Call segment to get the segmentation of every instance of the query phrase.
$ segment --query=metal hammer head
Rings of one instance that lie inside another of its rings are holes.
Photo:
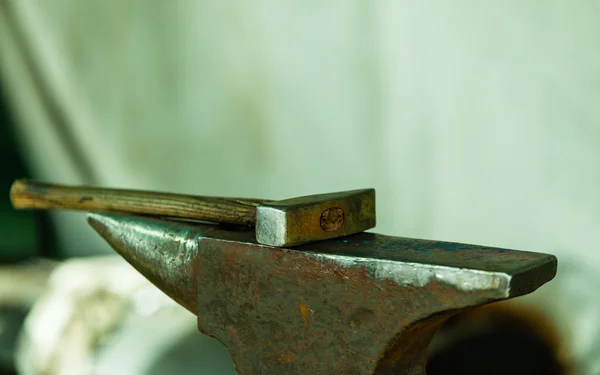
[[[375,200],[375,189],[364,189],[326,194],[313,195],[266,203],[258,206],[256,217],[256,238],[258,243],[274,246],[291,246],[354,234],[372,228],[376,225]]]

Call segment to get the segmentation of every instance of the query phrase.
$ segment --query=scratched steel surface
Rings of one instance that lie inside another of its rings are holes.
[[[218,339],[229,349],[239,374],[424,374],[426,351],[432,337],[446,318],[461,310],[531,292],[555,276],[557,259],[550,255],[461,244],[400,238],[367,233],[288,249],[256,244],[251,231],[236,232],[209,225],[197,225],[138,217],[94,214],[89,217],[90,224],[127,260],[157,286],[198,316],[199,330]]]

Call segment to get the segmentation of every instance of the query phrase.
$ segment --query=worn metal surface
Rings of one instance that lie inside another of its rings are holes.
[[[239,374],[424,374],[427,348],[437,329],[451,315],[476,306],[529,293],[554,277],[558,260],[551,255],[461,244],[400,238],[367,233],[305,245],[294,249],[266,246],[255,243],[251,232],[235,232],[208,225],[193,225],[136,217],[90,214],[89,223],[107,240],[110,245],[151,281],[197,316],[199,331],[219,339],[229,350]]]

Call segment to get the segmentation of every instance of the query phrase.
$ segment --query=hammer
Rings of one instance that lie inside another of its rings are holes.
[[[393,237],[364,232],[345,237],[310,243],[291,248],[259,245],[248,231],[228,230],[218,226],[142,217],[91,213],[87,221],[123,258],[169,296],[197,316],[199,331],[223,342],[232,356],[237,373],[243,375],[349,374],[358,375],[425,374],[428,345],[439,327],[452,315],[485,304],[527,294],[554,278],[558,261],[551,255],[464,244]]]
[[[291,246],[354,234],[374,227],[376,222],[375,207],[375,189],[367,189],[306,196],[278,201],[238,198],[207,197],[156,192],[76,186],[67,186],[27,180],[17,180],[12,185],[10,195],[13,206],[20,209],[61,209],[106,212],[124,212],[157,216],[252,226],[256,226],[256,240],[262,244],[276,246]]]

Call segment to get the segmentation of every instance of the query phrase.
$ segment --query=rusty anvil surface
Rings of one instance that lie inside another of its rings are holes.
[[[274,247],[257,244],[252,232],[226,230],[216,225],[195,224],[131,216],[89,214],[88,222],[108,243],[149,280],[197,316],[200,331],[221,341],[231,353],[238,374],[424,374],[427,349],[434,334],[447,318],[466,309],[530,293],[556,276],[557,259],[552,255],[437,241],[419,240],[366,233],[289,248]]]

